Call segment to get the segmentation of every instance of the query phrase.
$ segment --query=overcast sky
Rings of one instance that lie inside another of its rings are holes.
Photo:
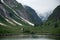
[[[59,4],[60,6],[60,0],[17,0],[18,2],[23,4],[26,5],[30,6],[31,7],[35,10],[37,11],[35,12],[38,12],[38,15],[39,13],[44,14],[44,12],[46,12],[50,10],[52,10],[58,6]]]

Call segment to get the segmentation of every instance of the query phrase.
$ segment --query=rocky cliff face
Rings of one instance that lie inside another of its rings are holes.
[[[9,7],[10,7],[16,11],[14,12],[18,13],[16,14],[28,20],[28,15],[25,11],[22,5],[16,1],[14,0],[4,0],[7,5],[9,5]]]
[[[33,9],[27,6],[23,7],[22,4],[19,3],[15,0],[0,0],[0,16],[2,16],[5,20],[12,24],[15,23],[13,24],[23,25],[27,24],[28,26],[28,24],[34,26],[36,24],[40,24],[42,21],[41,20]],[[6,19],[7,19],[8,20],[6,20]]]
[[[37,25],[42,23],[42,21],[39,17],[35,11],[35,10],[30,7],[25,5],[24,7],[26,11],[29,15],[30,19],[29,17],[29,21],[30,21]]]

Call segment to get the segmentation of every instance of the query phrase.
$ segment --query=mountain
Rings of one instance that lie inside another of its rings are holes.
[[[21,22],[23,24],[28,24],[33,26],[34,24],[29,21],[27,20],[29,20],[29,16],[28,15],[25,11],[24,6],[23,8],[22,4],[19,3],[15,0],[1,0],[1,2],[4,8],[2,8],[6,10],[3,14],[5,14],[6,18],[10,19],[9,20],[13,21],[18,24],[20,25]],[[3,15],[3,16],[4,16],[5,15]],[[20,22],[20,23],[19,23],[19,22]]]
[[[46,21],[42,23],[42,20],[40,20],[44,17],[39,18],[39,17],[33,8],[30,7],[25,5],[24,6],[20,3],[19,3],[15,0],[0,0],[0,34],[3,35],[3,34],[6,35],[4,34],[8,35],[11,34],[9,35],[14,34],[60,34],[60,6],[58,6],[54,9],[52,14],[49,16],[48,13],[50,13],[49,11],[47,14],[46,18],[47,17],[48,17]],[[41,24],[41,25],[40,26],[40,24]]]
[[[60,20],[60,5],[56,7],[51,15],[50,15],[49,19],[51,19]]]
[[[7,12],[6,14],[4,13],[6,17],[7,15],[8,19],[13,21],[14,20],[16,24],[16,22],[19,23],[17,22],[22,21],[22,25],[24,23],[26,23],[33,26],[35,23],[35,25],[40,24],[42,23],[41,19],[40,19],[35,11],[36,10],[34,10],[31,8],[27,6],[25,6],[25,8],[22,6],[23,5],[14,0],[1,0],[1,3],[3,3],[3,5],[6,11],[4,12]],[[8,12],[8,11],[9,11],[10,12]],[[30,21],[31,21],[31,22],[30,23]]]
[[[44,22],[42,26],[44,28],[41,28],[45,31],[42,32],[47,33],[57,35],[58,34],[59,36],[60,32],[60,5],[58,6],[54,9],[52,14],[50,15],[46,21],[47,22]]]
[[[27,6],[25,7],[20,3],[19,3],[15,0],[0,0],[0,34],[5,34],[9,33],[13,34],[20,34],[21,32],[21,34],[25,31],[29,31],[30,32],[31,31],[32,32],[34,26],[37,25],[38,25],[42,23],[41,19],[40,19],[34,9],[31,8]],[[37,27],[38,27],[39,26],[37,26]],[[18,32],[19,33],[17,33],[17,32]]]
[[[37,25],[42,23],[42,21],[40,17],[39,17],[35,11],[35,10],[28,6],[24,5],[24,7],[30,18],[29,17],[29,21],[30,21]]]

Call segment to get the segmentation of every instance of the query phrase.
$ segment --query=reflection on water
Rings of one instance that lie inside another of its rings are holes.
[[[53,39],[42,38],[38,38],[36,39],[1,39],[4,40],[55,40]]]
[[[2,38],[0,38],[0,40],[55,40],[60,40],[60,38],[60,36],[58,37],[59,36],[55,36],[49,35],[51,36],[47,35],[16,35],[14,36],[6,36]],[[56,39],[58,38],[59,38],[59,39]]]

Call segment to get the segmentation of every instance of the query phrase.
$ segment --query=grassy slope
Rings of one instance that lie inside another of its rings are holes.
[[[60,32],[59,30],[60,30],[60,20],[59,20],[57,22],[53,20],[48,20],[47,22],[43,23],[42,25],[33,27],[32,26],[24,26],[24,27],[21,27],[21,26],[17,25],[13,27],[13,26],[11,26],[11,29],[8,26],[6,29],[4,26],[2,27],[2,26],[0,26],[1,29],[0,30],[0,33],[3,32],[7,31],[6,33],[10,32],[10,33],[15,33],[16,32],[16,33],[21,33],[22,34],[23,33],[23,34],[44,34],[45,32],[46,34],[48,33],[48,34],[59,34]],[[7,22],[3,22],[7,24]],[[56,26],[58,26],[56,27]],[[22,29],[22,28],[24,28]],[[3,28],[3,29],[2,29]],[[14,30],[14,31],[13,30]],[[18,30],[18,31],[17,31]],[[12,32],[13,31],[13,32]]]

